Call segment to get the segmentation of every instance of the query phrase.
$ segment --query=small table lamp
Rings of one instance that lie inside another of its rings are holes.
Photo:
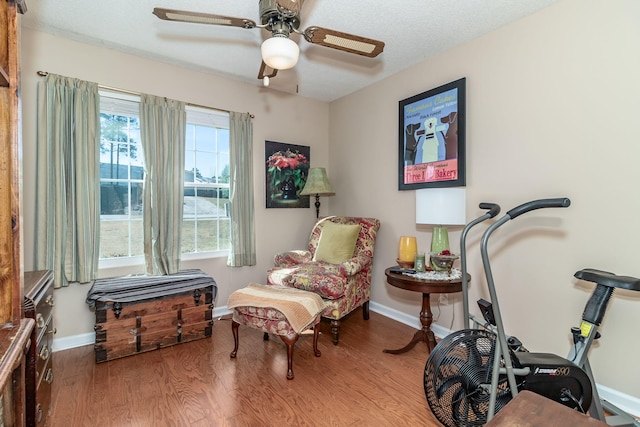
[[[315,195],[316,216],[319,218],[320,203],[319,198],[320,196],[333,195],[335,194],[328,179],[325,168],[310,168],[309,170],[307,179],[305,185],[300,193],[300,196]]]
[[[441,251],[450,249],[448,235],[448,231],[445,225],[462,225],[466,224],[466,192],[464,187],[457,187],[455,188],[442,188],[422,189],[416,190],[416,224],[430,224],[434,226],[431,244],[431,252],[441,253]]]

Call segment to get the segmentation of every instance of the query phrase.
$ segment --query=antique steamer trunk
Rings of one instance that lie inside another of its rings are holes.
[[[97,363],[211,336],[213,323],[212,316],[217,289],[214,279],[199,270],[184,270],[172,275],[160,276],[128,276],[96,280],[88,294],[87,301],[95,310],[96,321],[95,359]]]

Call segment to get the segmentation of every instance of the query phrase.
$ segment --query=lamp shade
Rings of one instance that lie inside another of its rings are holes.
[[[459,188],[440,188],[420,189],[416,190],[416,223],[421,224],[444,225],[464,225],[466,222],[466,193],[465,188]]]
[[[305,186],[299,194],[303,196],[308,195],[331,195],[335,194],[328,179],[325,168],[317,167],[319,168],[310,168],[308,174]]]
[[[282,70],[289,69],[295,66],[299,57],[299,46],[292,40],[284,36],[274,36],[262,42],[261,49],[262,60],[270,67],[277,70]]]

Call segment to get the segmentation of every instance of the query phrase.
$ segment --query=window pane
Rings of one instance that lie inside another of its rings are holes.
[[[228,153],[219,153],[217,161],[218,161],[219,180],[218,182],[228,184],[230,176],[230,162]]]
[[[128,241],[130,240],[129,229],[126,221],[114,218],[106,219],[103,217],[101,221],[100,238],[100,258],[110,258],[128,256],[128,246],[123,246],[123,240]]]
[[[181,234],[181,253],[192,253],[196,252],[195,241],[196,232],[195,229],[195,220],[192,218],[186,218],[186,216],[183,220]]]
[[[101,181],[101,241],[100,258],[107,258],[143,255],[142,207],[142,182],[117,182]]]
[[[229,239],[228,196],[228,189],[211,186],[189,186],[185,185],[182,240],[181,247],[183,253],[224,250],[229,249],[230,245]]]
[[[215,153],[209,152],[197,152],[196,168],[199,173],[198,177],[200,180],[200,182],[215,183],[217,182],[216,177],[217,176],[216,171],[216,157]]]
[[[228,153],[229,151],[229,130],[227,129],[218,129],[218,151]]]
[[[226,250],[230,249],[230,220],[227,218],[212,219],[199,219],[197,222],[197,236],[196,233],[195,221],[191,221],[186,219],[183,222],[183,238],[182,253],[194,252],[217,251]]]
[[[196,126],[196,138],[195,149],[199,151],[203,151],[212,150],[215,146],[216,133],[216,129],[212,127],[204,126]]]
[[[226,218],[222,218],[218,220],[219,227],[218,232],[219,242],[219,246],[218,250],[229,250],[231,247],[230,241],[231,229],[230,218],[229,220],[228,215]]]
[[[143,255],[143,229],[141,220],[133,221],[129,221],[126,217],[120,216],[101,216],[100,241],[100,258],[110,258],[136,256]]]
[[[100,186],[101,192],[101,215],[123,215],[128,208],[128,183],[106,182],[102,181]]]
[[[197,222],[191,219],[184,219],[183,222],[181,252],[186,253],[230,250],[230,220],[227,218],[213,219],[199,219]]]
[[[114,96],[104,96],[101,92],[101,111],[100,158],[101,224],[100,258],[126,257],[143,255],[142,200],[142,190],[144,174],[142,151],[140,143],[140,129],[138,116],[139,102],[129,99],[120,99]]]
[[[130,175],[130,179],[144,180],[144,161],[142,145],[138,139],[130,142],[130,146],[129,147],[130,151],[129,156],[131,167]]]
[[[131,208],[129,212],[132,220],[142,220],[142,216],[143,214],[142,210],[143,206],[143,182],[131,182],[131,193],[130,204]]]
[[[132,218],[132,221],[130,222],[131,230],[131,236],[130,240],[131,246],[130,256],[140,256],[144,255],[144,232],[143,227],[142,216],[140,215],[138,220]]]
[[[185,149],[188,150],[194,150],[195,148],[195,125],[187,123],[186,128],[186,141],[185,139],[186,144]]]

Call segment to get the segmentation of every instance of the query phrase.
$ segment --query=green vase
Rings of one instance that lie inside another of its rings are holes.
[[[443,226],[434,226],[431,244],[431,252],[438,254],[444,250],[449,250],[449,241],[447,228]],[[440,267],[436,266],[433,262],[430,261],[431,268],[435,271],[444,271],[447,269]]]

